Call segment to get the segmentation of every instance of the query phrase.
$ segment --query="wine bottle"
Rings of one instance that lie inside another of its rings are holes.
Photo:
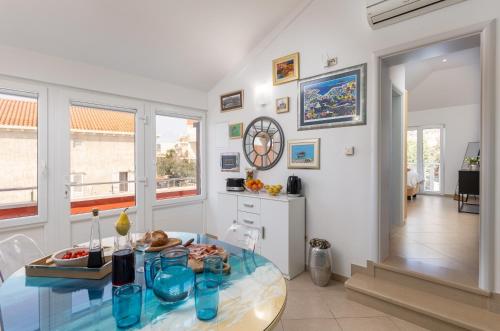
[[[104,263],[104,257],[102,245],[101,234],[100,226],[99,213],[98,209],[93,209],[92,212],[93,217],[92,218],[91,231],[90,236],[89,247],[88,264],[88,268],[100,268]]]

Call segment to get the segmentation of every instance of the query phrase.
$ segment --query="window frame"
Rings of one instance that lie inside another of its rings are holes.
[[[27,225],[48,223],[48,168],[48,108],[47,87],[41,85],[18,82],[14,80],[10,80],[0,79],[0,93],[11,94],[15,96],[37,96],[37,215],[28,216],[4,219],[0,220],[0,229]]]
[[[148,167],[150,171],[151,184],[148,196],[152,202],[152,206],[153,210],[166,206],[179,205],[202,202],[206,199],[206,112],[201,110],[194,109],[162,104],[152,104],[151,111],[151,115],[150,153],[149,159],[150,163]],[[156,199],[156,147],[156,115],[185,119],[190,119],[199,121],[199,135],[200,139],[199,144],[199,167],[198,171],[200,177],[198,181],[199,185],[199,194],[191,196],[173,198],[160,200]]]
[[[61,97],[58,106],[63,112],[61,128],[65,128],[64,146],[68,148],[64,157],[64,163],[62,171],[66,174],[71,173],[70,154],[70,144],[71,140],[70,125],[70,115],[69,108],[73,105],[78,105],[86,107],[93,107],[132,113],[135,117],[135,124],[134,157],[135,166],[134,173],[144,175],[139,177],[134,176],[135,184],[135,205],[128,208],[128,214],[133,214],[140,218],[143,218],[145,207],[145,188],[144,159],[145,151],[138,146],[145,146],[145,125],[147,121],[144,113],[145,103],[135,99],[124,97],[113,96],[105,93],[97,92],[81,92],[68,88],[61,91]],[[91,220],[91,213],[71,214],[71,195],[63,199],[61,207],[64,208],[64,212],[71,223]],[[99,213],[102,218],[118,216],[123,209],[116,209],[103,210]],[[64,178],[62,185],[67,189],[68,178]]]

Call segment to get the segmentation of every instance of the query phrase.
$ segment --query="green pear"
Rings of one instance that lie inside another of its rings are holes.
[[[129,218],[126,212],[128,208],[127,208],[121,212],[119,217],[115,224],[115,228],[118,233],[123,236],[127,235],[127,234],[130,229],[131,225]]]

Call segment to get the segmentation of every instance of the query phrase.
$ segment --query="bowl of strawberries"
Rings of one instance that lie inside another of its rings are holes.
[[[88,260],[88,248],[81,248],[68,248],[61,250],[57,252],[52,255],[52,259],[56,265],[61,266],[69,266],[76,267],[74,266],[82,267],[87,266]]]
[[[246,189],[254,193],[257,193],[263,189],[264,185],[264,184],[261,180],[257,179],[248,179],[245,181],[245,185]]]

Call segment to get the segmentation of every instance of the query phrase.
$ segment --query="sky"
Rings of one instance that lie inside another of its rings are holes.
[[[157,143],[172,143],[177,141],[179,137],[185,134],[187,130],[186,124],[187,120],[182,118],[178,118],[165,116],[156,116],[156,129]]]

